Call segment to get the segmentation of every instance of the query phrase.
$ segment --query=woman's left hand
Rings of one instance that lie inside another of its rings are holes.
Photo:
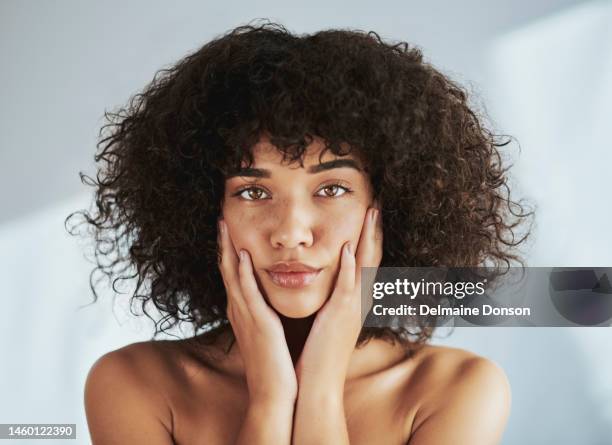
[[[382,258],[382,223],[379,210],[371,206],[367,212],[356,251],[350,242],[344,243],[341,254],[340,268],[335,287],[329,299],[318,312],[296,366],[296,375],[298,380],[299,392],[306,391],[311,394],[314,392],[324,396],[336,396],[342,399],[344,384],[349,363],[362,327],[361,274],[361,267],[378,267]],[[304,389],[305,384],[308,388]]]

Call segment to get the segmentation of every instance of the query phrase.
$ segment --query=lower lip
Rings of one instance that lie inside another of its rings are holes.
[[[312,272],[277,272],[267,271],[272,280],[276,285],[287,288],[300,288],[308,285],[314,281],[319,274],[320,270]]]

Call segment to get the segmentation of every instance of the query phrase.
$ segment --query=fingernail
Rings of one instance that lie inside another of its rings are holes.
[[[373,222],[375,221],[378,214],[378,210],[377,209],[373,209],[371,212],[370,216],[371,222]]]
[[[225,222],[223,220],[219,220],[219,229],[222,234],[225,234],[225,228],[226,230]]]
[[[239,257],[241,262],[245,260],[246,258],[246,254],[244,250],[242,248],[239,253]]]
[[[345,250],[348,255],[352,255],[352,246],[350,242],[348,242],[345,246]]]

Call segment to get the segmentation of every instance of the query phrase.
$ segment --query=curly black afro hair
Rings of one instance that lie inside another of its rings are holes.
[[[96,180],[81,173],[82,182],[95,188],[95,213],[73,212],[82,215],[95,236],[96,267],[89,278],[95,302],[98,298],[92,278],[99,271],[113,281],[137,278],[136,288],[129,302],[141,301],[144,314],[149,301],[164,315],[155,322],[155,335],[184,322],[212,332],[228,326],[225,291],[217,262],[217,226],[226,175],[237,170],[243,160],[253,161],[251,149],[265,131],[282,154],[299,161],[315,135],[322,138],[333,154],[344,155],[347,144],[365,160],[384,221],[384,250],[381,266],[416,267],[441,266],[467,266],[510,267],[513,261],[525,265],[514,249],[530,235],[530,230],[516,240],[516,229],[532,212],[524,212],[521,204],[512,201],[499,149],[509,143],[486,128],[483,117],[470,107],[466,90],[423,60],[421,50],[406,43],[386,43],[376,33],[353,30],[326,30],[308,35],[294,35],[281,25],[267,22],[238,27],[211,41],[167,69],[160,70],[149,85],[116,112],[106,112],[95,159],[99,164]],[[405,328],[363,328],[358,345],[376,336],[418,347],[431,337],[432,329],[425,327],[415,332]]]

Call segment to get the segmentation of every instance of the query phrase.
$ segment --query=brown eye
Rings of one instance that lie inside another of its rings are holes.
[[[267,192],[261,188],[257,187],[249,187],[238,191],[232,196],[238,196],[243,199],[249,201],[256,201],[268,198],[267,197]],[[341,196],[347,193],[353,192],[347,187],[337,184],[331,184],[325,186],[320,189],[324,194],[317,194],[317,196],[329,198],[333,198]]]
[[[321,188],[321,189],[324,193],[324,195],[319,195],[317,196],[332,197],[336,197],[341,196],[350,191],[347,187],[342,186],[338,184],[331,184]],[[338,193],[341,189],[342,193]]]
[[[241,190],[235,194],[235,196],[239,196],[244,199],[246,200],[253,201],[260,200],[265,192],[263,189],[256,187],[250,187]]]

